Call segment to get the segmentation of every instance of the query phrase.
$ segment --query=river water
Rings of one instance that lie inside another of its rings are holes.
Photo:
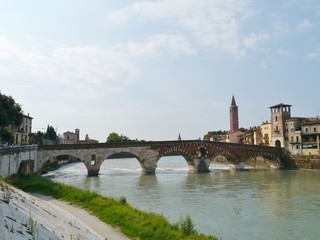
[[[56,181],[91,190],[110,197],[118,198],[124,196],[131,205],[140,209],[159,213],[164,215],[170,222],[174,223],[179,221],[180,216],[184,217],[189,214],[197,230],[203,233],[210,234],[220,237],[224,240],[245,239],[277,239],[281,240],[290,239],[320,239],[320,171],[314,170],[284,171],[279,170],[261,171],[229,171],[227,165],[210,165],[211,173],[189,173],[186,161],[180,155],[160,158],[155,175],[146,175],[142,174],[140,165],[136,159],[106,159],[101,167],[99,177],[87,177],[87,171],[83,163],[75,163],[64,165],[59,169],[44,175]]]

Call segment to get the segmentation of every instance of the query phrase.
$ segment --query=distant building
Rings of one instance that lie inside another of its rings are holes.
[[[230,130],[226,137],[226,142],[235,143],[243,143],[244,141],[244,135],[245,129],[241,128],[240,130],[239,127],[239,120],[238,107],[235,100],[234,96],[233,94],[231,102],[231,106],[229,107],[230,119]]]
[[[226,140],[226,142],[233,143],[244,143],[244,140],[245,136],[244,136],[246,129],[242,128],[239,129],[239,130],[231,132],[228,133]]]
[[[74,143],[78,142],[79,137],[76,134],[76,133],[69,131],[68,131],[64,133],[63,132],[64,144],[76,144]]]
[[[261,145],[270,146],[271,146],[272,138],[271,139],[272,133],[272,126],[271,122],[265,121],[267,122],[263,122],[260,126],[261,132]]]
[[[261,127],[259,126],[257,127],[255,127],[247,129],[244,134],[244,141],[243,143],[251,145],[262,145],[262,140]]]
[[[63,136],[64,140],[63,139],[64,144],[87,144],[98,143],[99,141],[92,139],[89,138],[88,134],[86,134],[85,140],[80,140],[80,131],[79,129],[75,129],[75,132],[68,131],[64,133],[63,132]]]
[[[232,97],[231,105],[229,109],[230,113],[230,131],[231,133],[237,131],[239,128],[239,120],[238,111],[238,107],[235,100],[234,95]]]
[[[294,118],[287,119],[285,122],[285,143],[284,147],[287,151],[291,153],[291,154],[298,155],[302,154],[302,142],[301,127],[302,121],[306,120],[306,118],[292,117]]]
[[[23,113],[23,117],[22,122],[20,126],[11,126],[11,128],[14,132],[14,144],[30,144],[30,135],[32,131],[32,122],[33,118],[28,115],[24,115]]]
[[[285,141],[284,137],[285,125],[285,120],[290,119],[291,117],[291,105],[281,103],[270,107],[271,111],[271,130],[272,128],[271,137],[271,146],[280,147],[284,147]]]
[[[315,155],[320,154],[320,118],[309,118],[309,119],[302,121],[301,127],[302,149],[302,154],[305,155]]]

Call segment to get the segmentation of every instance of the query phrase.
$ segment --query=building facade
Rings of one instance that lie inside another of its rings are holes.
[[[30,144],[30,135],[32,131],[32,122],[33,118],[31,116],[23,114],[22,122],[20,126],[11,126],[11,128],[14,132],[14,144]]]
[[[63,133],[64,144],[74,144],[77,142],[78,136],[77,138],[76,133],[70,131],[66,131],[68,132]]]
[[[63,134],[63,140],[64,144],[87,144],[98,143],[98,140],[90,139],[87,133],[84,140],[80,140],[80,131],[79,129],[75,129],[75,132],[68,131],[64,133]]]
[[[298,155],[302,154],[302,148],[301,129],[301,123],[307,118],[303,118],[293,117],[294,118],[287,119],[285,122],[285,134],[284,132],[285,138],[285,143],[284,147],[287,151],[291,153],[291,154]]]
[[[272,137],[271,139],[272,133],[272,127],[271,122],[265,121],[267,122],[263,122],[260,127],[261,131],[261,145],[270,146],[271,146],[272,142]]]
[[[271,146],[280,147],[284,147],[285,143],[284,132],[285,134],[285,120],[291,118],[291,105],[281,103],[277,105],[275,105],[270,107],[271,111]]]
[[[290,154],[295,155],[320,155],[320,118],[311,118],[295,117],[289,119],[285,121],[286,126],[285,139],[285,148]]]
[[[302,122],[301,125],[301,129],[302,149],[302,154],[305,155],[316,155],[320,154],[320,148],[319,144],[320,138],[320,119],[318,118],[309,118],[309,119]]]

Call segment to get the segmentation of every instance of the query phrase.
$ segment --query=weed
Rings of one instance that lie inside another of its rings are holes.
[[[119,203],[122,205],[127,205],[127,202],[126,197],[122,196],[119,198]]]
[[[3,202],[7,203],[8,205],[9,203],[12,198],[12,196],[11,191],[8,185],[2,182],[1,183],[1,188],[3,192]]]
[[[180,220],[178,224],[179,229],[183,232],[184,235],[189,236],[192,234],[196,233],[197,231],[195,230],[194,223],[193,223],[191,218],[190,215],[187,215],[185,219],[182,218],[182,216],[180,216]]]
[[[34,219],[31,214],[31,212],[30,210],[29,217],[28,227],[29,231],[28,232],[33,236],[35,237],[35,235],[37,227],[37,221],[35,220]]]

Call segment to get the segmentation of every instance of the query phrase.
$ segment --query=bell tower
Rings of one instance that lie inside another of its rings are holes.
[[[235,99],[233,94],[232,98],[231,105],[229,109],[230,109],[230,132],[233,132],[238,130],[239,128],[239,123],[238,110],[238,106],[236,104]]]
[[[285,120],[290,119],[291,117],[291,105],[281,103],[270,107],[271,111],[271,116],[272,136],[272,146],[279,147],[284,147],[285,136]]]

